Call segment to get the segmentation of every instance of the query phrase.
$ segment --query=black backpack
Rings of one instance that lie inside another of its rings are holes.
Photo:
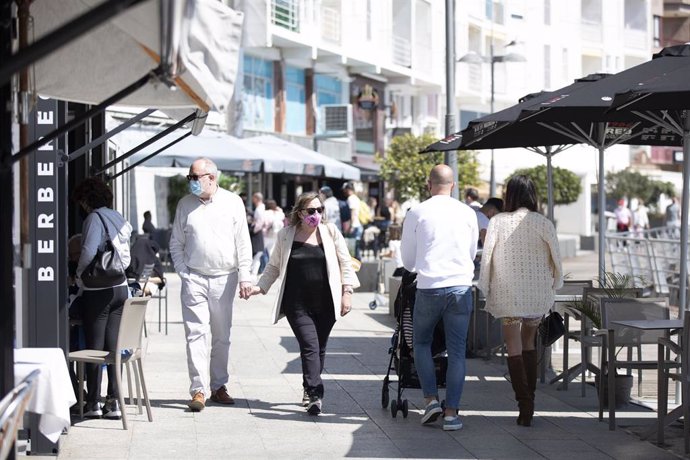
[[[351,211],[347,201],[339,200],[338,200],[339,209],[340,213],[340,219],[341,223],[347,222],[351,220]]]

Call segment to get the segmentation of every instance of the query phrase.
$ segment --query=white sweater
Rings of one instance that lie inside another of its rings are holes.
[[[251,245],[244,204],[239,196],[219,187],[211,200],[205,203],[196,196],[189,194],[182,198],[178,203],[170,241],[170,253],[175,269],[179,273],[191,270],[204,275],[216,276],[239,271],[239,282],[251,280],[250,269],[252,257]]]
[[[486,296],[486,309],[495,317],[535,317],[543,315],[553,306],[555,291],[563,285],[561,262],[557,237],[553,224],[541,214],[521,208],[514,212],[500,213],[490,220],[484,245],[478,286]]]
[[[417,273],[417,288],[427,289],[457,286],[471,286],[474,273],[474,259],[476,254],[478,237],[477,217],[475,211],[463,203],[447,195],[435,195],[414,207],[406,214],[403,226],[401,245],[402,261],[406,269]]]

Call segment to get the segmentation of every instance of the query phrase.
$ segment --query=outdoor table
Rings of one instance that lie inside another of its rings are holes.
[[[670,331],[683,329],[683,320],[678,319],[660,320],[627,320],[611,321],[612,324],[637,329],[644,331],[657,330],[666,330]],[[666,415],[658,412],[657,422],[648,429],[641,433],[641,438],[645,439],[656,432],[658,433],[662,431],[664,427],[681,417],[683,408],[682,404],[678,407]],[[609,340],[613,340],[613,330],[608,330]]]
[[[64,429],[70,427],[70,407],[77,402],[69,375],[66,360],[63,350],[59,348],[22,348],[14,350],[14,362],[15,384],[18,384],[34,370],[39,369],[40,373],[37,379],[36,389],[28,405],[27,411],[40,415],[39,430],[51,443],[56,443]]]

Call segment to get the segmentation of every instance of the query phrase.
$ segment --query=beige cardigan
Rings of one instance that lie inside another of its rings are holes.
[[[361,286],[352,267],[351,257],[344,239],[342,235],[333,224],[319,224],[318,229],[323,244],[326,261],[329,284],[334,306],[336,319],[340,316],[340,309],[342,297],[342,285],[350,285],[354,288]],[[295,237],[296,227],[291,225],[280,230],[277,235],[274,249],[263,273],[257,284],[265,294],[278,278],[282,278],[279,296],[273,309],[272,316],[274,324],[285,315],[280,309],[285,288],[285,276],[293,242]]]
[[[486,310],[496,318],[507,317],[535,317],[543,315],[553,306],[555,291],[563,285],[563,276],[557,236],[554,226],[548,219],[538,213],[528,211],[525,207],[513,212],[500,213],[490,220],[484,245],[478,287],[486,296]]]

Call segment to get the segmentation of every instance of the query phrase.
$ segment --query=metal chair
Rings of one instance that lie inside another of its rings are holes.
[[[550,381],[550,385],[563,378],[563,382],[559,389],[567,390],[569,382],[580,373],[583,372],[581,362],[569,369],[569,340],[574,340],[579,342],[581,331],[571,331],[569,322],[571,316],[580,321],[581,321],[580,314],[577,310],[567,307],[567,302],[557,302],[555,306],[559,312],[563,312],[565,330],[566,332],[563,339],[563,372]],[[562,296],[573,296],[574,299],[583,299],[584,288],[592,288],[592,280],[564,280],[564,284],[562,288],[558,290],[556,294]],[[560,303],[565,308],[558,308]]]
[[[581,369],[582,373],[581,384],[581,396],[586,397],[586,372],[589,371],[595,375],[599,375],[599,369],[592,363],[591,354],[591,348],[602,347],[602,338],[593,332],[586,315],[581,315],[580,345],[581,351]],[[601,300],[611,298],[640,298],[643,294],[643,289],[639,288],[620,288],[616,289],[604,288],[585,288],[583,291],[583,302],[589,304],[595,311],[600,312],[601,308]]]
[[[690,356],[689,352],[690,344],[690,314],[686,313],[684,317],[683,328],[678,344],[665,337],[658,339],[658,357],[659,363],[668,358],[669,351],[676,356],[680,364],[679,369],[672,371],[669,367],[658,366],[658,400],[657,441],[659,445],[664,445],[664,427],[676,419],[678,412],[682,412],[683,420],[684,445],[685,453],[690,453],[690,403],[688,399],[690,395]],[[681,406],[668,415],[668,380],[680,382],[681,390]]]
[[[121,408],[123,429],[128,429],[126,413],[122,389],[121,364],[134,363],[138,396],[140,385],[146,407],[149,422],[153,421],[150,403],[144,377],[142,361],[143,354],[142,343],[142,333],[145,321],[146,308],[150,298],[130,298],[125,301],[117,340],[116,351],[110,352],[99,350],[82,350],[69,353],[69,361],[78,362],[78,392],[80,412],[80,416],[83,420],[83,397],[84,363],[101,364],[115,365],[119,404]],[[131,350],[130,354],[123,356],[122,350]],[[131,389],[130,391],[130,403],[131,401]]]
[[[0,402],[0,460],[5,460],[12,451],[13,447],[16,443],[17,433],[22,421],[24,413],[35,391],[37,380],[41,371],[37,369],[32,372],[18,385],[9,392]]]
[[[623,320],[667,320],[670,316],[668,298],[637,298],[633,299],[605,298],[601,300],[601,330],[596,333],[603,338],[603,343],[600,364],[599,393],[599,421],[603,420],[604,382],[604,376],[608,379],[609,430],[615,430],[615,377],[616,369],[621,368],[630,370],[657,369],[658,367],[677,366],[677,363],[665,359],[649,361],[642,360],[641,351],[641,345],[657,345],[659,338],[668,338],[668,331],[660,330],[651,330],[645,331],[626,327],[613,322]],[[638,360],[632,360],[630,354],[627,360],[619,359],[616,352],[616,347],[638,348]]]

